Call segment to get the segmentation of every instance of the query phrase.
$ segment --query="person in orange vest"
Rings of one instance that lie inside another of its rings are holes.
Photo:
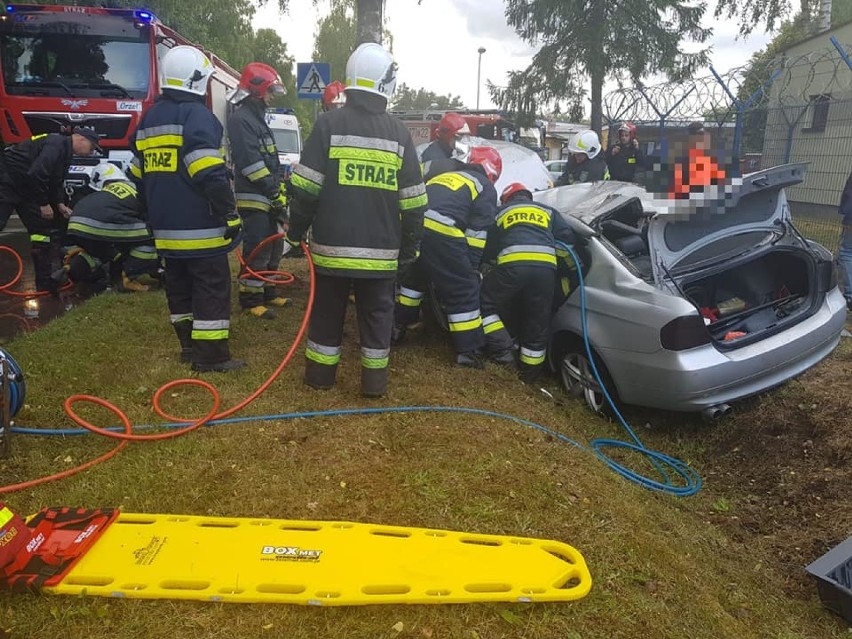
[[[723,183],[726,177],[726,172],[713,157],[707,154],[712,144],[710,133],[706,131],[702,122],[695,121],[688,126],[690,148],[686,157],[675,163],[672,180],[668,193],[669,199],[689,199],[691,193],[702,192],[706,187]]]

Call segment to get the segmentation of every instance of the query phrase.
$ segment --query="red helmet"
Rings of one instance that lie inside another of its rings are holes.
[[[510,200],[517,194],[524,193],[531,198],[532,194],[523,183],[515,182],[508,185],[501,193],[501,203],[505,205]]]
[[[278,73],[274,68],[264,63],[253,62],[246,65],[241,74],[239,84],[239,89],[251,96],[257,98],[263,98],[269,91],[276,95],[282,95],[286,94],[286,90]]]
[[[478,164],[483,167],[488,178],[492,183],[496,182],[499,178],[502,172],[502,159],[496,148],[488,146],[471,147],[467,162],[473,164]]]
[[[439,122],[436,136],[450,146],[457,135],[471,134],[466,120],[459,113],[446,113]]]
[[[339,108],[345,104],[346,98],[344,91],[346,87],[341,81],[333,81],[327,85],[323,92],[322,103],[324,112],[337,108]]]
[[[618,129],[619,132],[623,131],[627,131],[629,134],[630,141],[636,137],[636,127],[633,123],[629,122],[624,122]]]

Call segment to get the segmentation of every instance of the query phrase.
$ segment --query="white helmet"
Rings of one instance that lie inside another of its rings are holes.
[[[209,59],[199,50],[190,46],[176,46],[169,50],[162,59],[162,88],[166,88],[198,95],[206,95],[208,83],[214,69]]]
[[[111,162],[103,161],[98,164],[93,170],[89,184],[91,188],[97,191],[101,191],[105,185],[111,182],[122,181],[130,181],[121,169]]]
[[[597,133],[592,130],[585,130],[574,135],[568,142],[568,150],[572,153],[585,153],[589,159],[596,157],[602,148]]]
[[[345,76],[347,91],[354,90],[363,91],[375,94],[389,100],[395,90],[397,66],[389,52],[377,43],[364,43],[357,47],[347,61]]]

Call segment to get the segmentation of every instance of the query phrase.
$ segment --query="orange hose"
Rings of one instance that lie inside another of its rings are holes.
[[[218,391],[214,386],[203,380],[188,378],[174,380],[163,385],[155,392],[152,401],[153,406],[158,415],[171,421],[189,423],[186,427],[172,431],[150,435],[137,435],[132,433],[132,425],[124,412],[109,401],[90,395],[81,394],[68,397],[64,403],[65,412],[77,425],[100,435],[121,441],[114,449],[99,457],[74,468],[52,475],[8,486],[0,486],[0,494],[18,491],[70,476],[87,469],[114,456],[130,441],[153,441],[174,438],[195,430],[211,420],[225,418],[244,408],[268,389],[281,373],[292,358],[307,330],[314,299],[315,279],[314,264],[310,253],[304,242],[302,246],[308,261],[310,273],[310,285],[307,307],[296,337],[287,353],[273,373],[250,395],[234,406],[218,414],[221,399]],[[199,419],[182,418],[170,415],[160,406],[160,400],[164,392],[183,385],[199,386],[209,391],[213,399],[213,406],[205,416]],[[124,426],[124,432],[115,432],[93,425],[75,413],[73,406],[79,402],[88,402],[108,409],[119,418]],[[283,233],[267,237],[252,253],[250,257],[265,244],[283,236]],[[290,273],[280,273],[290,277],[289,283],[296,280]],[[20,275],[20,271],[18,275],[8,286],[14,283]],[[280,285],[280,279],[273,282]]]
[[[11,281],[5,284],[0,284],[0,293],[15,297],[28,298],[41,297],[54,294],[49,291],[20,292],[8,290],[19,281],[23,273],[23,262],[21,256],[11,247],[4,245],[0,245],[0,251],[10,253],[17,262],[17,272]],[[66,291],[72,288],[73,284],[69,282],[59,289],[59,291]]]

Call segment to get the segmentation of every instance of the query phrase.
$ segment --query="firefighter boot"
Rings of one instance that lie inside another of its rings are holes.
[[[193,363],[191,369],[196,372],[228,372],[242,368],[246,365],[245,360],[235,359],[230,359],[222,362],[212,363]]]
[[[481,357],[479,353],[472,351],[471,352],[457,353],[455,360],[455,365],[462,367],[480,369],[485,368]]]
[[[150,290],[150,287],[137,281],[136,279],[130,279],[123,271],[121,274],[121,284],[119,288],[120,292],[146,292]]]
[[[268,320],[275,319],[277,315],[274,310],[263,305],[249,307],[244,309],[244,313],[252,317]]]
[[[513,350],[511,348],[505,350],[489,353],[489,358],[492,362],[510,369],[516,369],[517,366]]]
[[[312,388],[316,390],[329,390],[335,385],[337,365],[333,365],[321,364],[310,359],[306,359],[306,364],[304,378],[304,383]]]
[[[58,269],[60,265],[53,265],[51,247],[47,245],[34,245],[31,250],[31,255],[33,263],[34,269],[36,290],[54,292],[56,289],[54,280],[52,278],[52,273]]]
[[[267,306],[272,306],[280,308],[290,304],[290,298],[288,298],[278,294],[274,288],[266,288],[264,295],[264,304]]]
[[[387,393],[388,383],[388,368],[383,368],[375,369],[362,367],[361,372],[361,393],[363,397],[378,398],[382,397]]]
[[[191,362],[192,358],[192,323],[191,318],[173,323],[173,326],[181,347],[180,356],[180,361],[186,363]]]

